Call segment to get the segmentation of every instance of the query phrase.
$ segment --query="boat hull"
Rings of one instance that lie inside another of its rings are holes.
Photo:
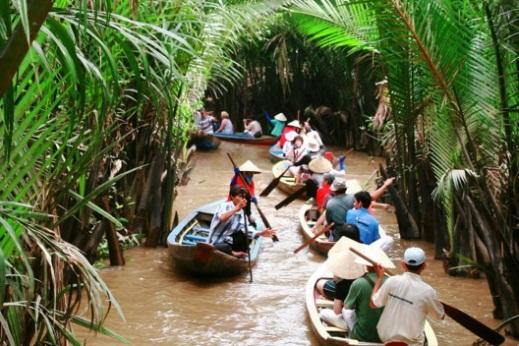
[[[203,151],[207,151],[214,150],[218,148],[220,144],[220,140],[216,137],[212,135],[208,134],[192,134],[189,143],[189,145],[195,145],[197,149],[198,150]]]
[[[281,148],[274,144],[269,149],[269,153],[271,162],[274,163],[284,160],[283,152]]]
[[[233,134],[225,134],[217,133],[213,135],[222,140],[227,141],[246,144],[263,145],[270,145],[274,144],[277,140],[277,138],[272,136],[263,136],[256,138],[246,134],[238,132]]]
[[[347,346],[351,345],[364,346],[384,346],[380,343],[370,342],[364,342],[348,338],[345,331],[343,331],[338,328],[328,325],[320,319],[319,314],[320,308],[333,308],[333,302],[325,299],[321,297],[315,288],[318,280],[324,278],[331,278],[332,274],[328,270],[325,265],[321,265],[312,275],[307,282],[305,288],[305,301],[307,313],[310,321],[311,327],[320,344],[323,345],[330,345]],[[424,330],[427,346],[438,346],[438,342],[434,332],[427,321]]]
[[[209,226],[213,215],[224,200],[212,202],[194,210],[175,227],[170,233],[167,240],[169,254],[174,268],[178,270],[201,276],[225,276],[236,275],[248,270],[249,266],[249,261],[245,259],[241,259],[217,250],[211,245],[207,243],[207,237],[209,233]],[[261,237],[251,242],[250,253],[251,258],[250,265],[254,265],[258,258],[261,248],[262,239]],[[259,231],[265,227],[257,216],[256,218]]]
[[[278,189],[289,195],[294,193],[304,186],[304,184],[295,184],[295,177],[292,176],[288,170],[283,178],[281,178],[277,186]],[[272,170],[273,174],[275,178],[279,177],[284,172],[286,168],[289,164],[289,162],[285,160],[280,161],[273,165]],[[306,194],[304,194],[299,197],[301,199],[306,199]]]

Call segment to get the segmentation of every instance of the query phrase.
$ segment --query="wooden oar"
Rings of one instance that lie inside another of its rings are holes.
[[[333,222],[328,225],[322,228],[322,230],[315,234],[312,238],[308,240],[293,251],[294,254],[298,253],[300,251],[307,246],[313,243],[317,238],[331,229],[334,225],[334,223]]]
[[[254,202],[255,205],[258,212],[259,213],[263,223],[267,228],[271,228],[270,224],[265,215],[261,210],[257,202]],[[246,179],[242,172],[240,170],[239,174],[247,189],[249,193],[249,195],[251,195],[250,190],[249,184],[248,184]],[[234,169],[238,168],[237,167],[235,163],[230,154],[231,153],[227,153],[228,157],[230,160],[232,164]],[[272,235],[271,239],[275,242],[279,241],[279,239],[276,235]]]
[[[493,345],[498,345],[502,344],[506,339],[500,334],[474,318],[462,311],[446,303],[440,301],[444,308],[445,313],[450,317],[468,330],[472,332],[481,338]],[[377,263],[371,259],[354,248],[350,247],[350,251],[351,251],[360,257],[374,265]],[[394,275],[390,270],[383,268],[390,275]]]
[[[306,193],[307,186],[305,185],[287,197],[276,205],[275,208],[277,210],[289,204],[299,197],[300,195],[301,197],[305,191]]]
[[[244,223],[245,231],[246,244],[247,250],[248,264],[250,279],[250,281],[248,282],[252,283],[253,281],[252,266],[251,262],[250,249],[250,243],[248,235],[247,222],[247,216],[244,208],[243,210]]]
[[[265,197],[269,195],[276,187],[279,183],[281,179],[291,166],[288,166],[278,177],[274,178],[260,194],[260,196]]]

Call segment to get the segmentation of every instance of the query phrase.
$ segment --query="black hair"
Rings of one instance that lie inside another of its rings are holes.
[[[240,195],[243,197],[247,196],[246,195],[246,191],[239,185],[232,185],[230,189],[229,194],[232,197],[236,197],[234,196]]]
[[[369,208],[370,204],[371,204],[372,200],[370,193],[366,191],[360,191],[355,194],[354,197],[357,201],[361,202],[363,208]]]
[[[418,273],[422,268],[424,266],[425,262],[419,265],[413,265],[405,263],[406,266],[409,272]]]
[[[335,176],[331,174],[325,174],[323,177],[324,180],[330,185],[332,184],[335,179]]]

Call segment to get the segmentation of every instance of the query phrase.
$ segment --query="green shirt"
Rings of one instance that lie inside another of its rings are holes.
[[[285,125],[285,122],[277,120],[278,119],[273,119],[270,121],[273,128],[271,131],[271,135],[275,137],[279,137],[280,136]]]
[[[369,342],[381,342],[376,327],[382,313],[383,308],[372,309],[369,305],[373,288],[373,286],[363,277],[362,277],[355,280],[352,284],[348,295],[345,301],[344,307],[348,309],[355,309],[357,319],[353,329],[350,334],[350,338]],[[366,273],[375,283],[376,279],[376,273]]]

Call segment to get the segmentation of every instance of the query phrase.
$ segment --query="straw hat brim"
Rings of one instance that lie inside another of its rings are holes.
[[[353,280],[361,276],[365,273],[365,266],[354,262],[357,258],[351,250],[350,252],[350,248],[354,248],[362,252],[365,246],[349,238],[341,237],[339,241],[331,248],[328,254],[328,259],[324,262],[327,267],[334,275],[343,279]]]
[[[247,172],[255,174],[263,173],[264,171],[257,167],[252,161],[248,160],[246,162],[239,167],[239,170],[243,172]]]
[[[377,246],[365,246],[361,253],[374,262],[379,264],[385,268],[391,269],[395,268],[395,265],[382,249]],[[359,256],[355,255],[356,258],[355,263],[362,265],[372,266],[372,264]]]
[[[287,120],[286,116],[282,113],[278,113],[278,114],[274,116],[275,119],[281,121],[286,122]]]
[[[300,128],[301,126],[299,121],[297,120],[293,120],[293,121],[287,124],[287,126],[290,126]]]
[[[316,173],[321,174],[328,173],[333,167],[331,163],[326,159],[322,157],[319,157],[315,159],[311,161],[310,160],[309,166],[310,170]]]

